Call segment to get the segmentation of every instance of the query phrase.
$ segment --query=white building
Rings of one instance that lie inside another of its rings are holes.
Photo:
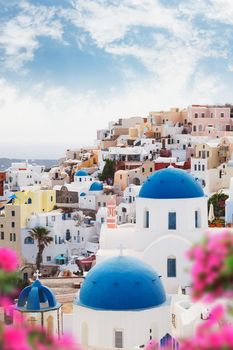
[[[86,171],[81,169],[76,172],[74,176],[74,181],[73,185],[76,186],[83,186],[89,188],[91,184],[94,180]]]
[[[156,172],[150,177],[146,181],[143,185],[136,200],[136,224],[126,224],[113,228],[109,228],[107,224],[103,225],[100,235],[100,249],[97,255],[97,262],[103,261],[106,257],[117,255],[120,244],[124,249],[124,254],[138,257],[143,261],[151,265],[162,277],[162,281],[168,293],[177,293],[179,287],[183,288],[190,285],[189,277],[185,270],[187,265],[185,253],[191,245],[202,237],[203,233],[207,228],[207,200],[201,187],[194,179],[193,177],[184,171],[173,168],[168,168]]]
[[[127,162],[131,161],[135,161],[142,162],[148,154],[149,152],[144,149],[144,147],[134,146],[136,147],[123,147],[125,148],[117,147],[109,147],[109,158],[112,160],[122,160]]]
[[[56,263],[57,259],[65,262],[73,255],[79,255],[87,253],[87,250],[92,253],[96,252],[98,248],[98,242],[93,242],[93,237],[95,237],[97,233],[97,227],[93,224],[84,224],[84,217],[81,212],[75,212],[71,214],[64,214],[59,211],[52,211],[47,213],[37,213],[29,217],[27,226],[21,230],[21,234],[22,254],[25,260],[29,263],[34,263],[36,258],[37,250],[38,252],[37,243],[29,236],[29,231],[35,227],[40,226],[44,227],[50,231],[54,241],[46,247],[43,253],[43,263],[52,264]],[[92,243],[96,243],[94,247]],[[64,259],[60,258],[64,256]]]
[[[123,196],[123,200],[117,207],[117,223],[120,224],[131,223],[135,223],[136,219],[136,210],[135,201],[141,188],[141,186],[133,185],[135,184],[130,184],[124,191]]]
[[[6,174],[5,190],[8,192],[9,191],[15,191],[25,189],[30,186],[40,186],[42,182],[42,178],[45,170],[45,166],[34,165],[27,162],[22,162],[18,163],[12,163],[11,167],[7,169]]]
[[[148,265],[135,258],[123,256],[117,256],[98,264],[88,273],[79,294],[74,302],[73,321],[73,334],[76,338],[83,348],[100,350],[120,348],[125,349],[138,349],[146,344],[151,339],[158,339],[162,341],[171,334],[170,310],[171,298],[166,295],[162,284],[160,278],[154,270]]]

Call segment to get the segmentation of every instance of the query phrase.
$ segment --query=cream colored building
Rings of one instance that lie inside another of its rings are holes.
[[[185,109],[176,108],[172,108],[168,111],[149,112],[148,119],[152,124],[157,125],[165,124],[167,122],[171,122],[175,124],[177,123],[181,123],[186,124],[187,122],[187,110]]]

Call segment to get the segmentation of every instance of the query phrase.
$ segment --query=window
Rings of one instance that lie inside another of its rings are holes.
[[[51,196],[51,203],[53,200],[53,196]]]
[[[56,217],[54,216],[51,217],[52,222],[55,222],[56,221]]]
[[[4,240],[4,232],[1,232],[1,240]]]
[[[34,244],[34,241],[32,237],[29,236],[24,239],[24,244]]]
[[[16,242],[16,234],[14,232],[13,237],[13,241]]]
[[[207,157],[209,157],[209,151],[207,151]]]
[[[201,165],[199,163],[198,165],[198,171],[202,170],[201,169]]]
[[[150,168],[150,172],[154,171],[152,170],[154,169]]]
[[[196,132],[196,125],[193,126],[193,131]]]
[[[12,216],[15,216],[15,211],[13,211],[11,212]]]
[[[104,219],[105,218],[101,217],[101,223],[104,223]]]
[[[12,233],[10,233],[10,241],[12,241],[13,240]]]
[[[103,206],[106,207],[106,202],[105,203],[104,201]]]
[[[32,204],[32,199],[30,198],[28,198],[28,204]]]
[[[71,238],[70,230],[68,228],[66,231],[66,239],[68,242]]]
[[[147,209],[144,213],[144,228],[149,228],[149,212]]]
[[[220,114],[222,119],[224,117],[224,113],[223,113]]]
[[[98,202],[98,207],[102,206],[101,205],[101,202]]]
[[[11,222],[11,227],[14,228],[15,226],[15,222]]]
[[[143,166],[142,168],[142,172],[144,173],[145,172],[145,168]]]
[[[202,167],[202,171],[205,171],[205,165],[203,163]]]
[[[211,112],[210,117],[213,118],[213,112]]]
[[[196,118],[198,118],[198,113],[195,113],[194,116]]]
[[[194,168],[194,170],[197,171],[197,165],[195,163]]]
[[[176,212],[169,212],[168,215],[168,229],[171,230],[175,230],[176,228]]]
[[[201,117],[204,118],[205,117],[205,113],[201,113]]]
[[[50,262],[51,260],[51,256],[47,256],[47,262]]]
[[[195,213],[195,228],[200,228],[201,226],[201,219],[200,210],[196,210]]]
[[[169,258],[168,256],[167,263],[167,277],[176,277],[176,258],[172,256],[170,256]]]
[[[123,348],[123,331],[115,330],[115,342],[114,347],[117,348]]]

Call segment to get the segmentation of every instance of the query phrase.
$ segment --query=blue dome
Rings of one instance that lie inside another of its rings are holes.
[[[199,183],[195,180],[193,176],[182,170],[174,168],[168,168],[157,171],[146,180],[141,189],[139,193],[139,197],[143,198],[166,199],[191,198],[199,197],[203,197],[204,193]]]
[[[79,195],[82,196],[86,196],[86,193],[83,192]]]
[[[103,189],[103,184],[100,182],[93,182],[91,186],[90,187],[89,191],[102,191]]]
[[[31,285],[26,287],[21,291],[17,304],[17,308],[18,310],[27,311],[45,311],[58,308],[62,305],[58,303],[57,302],[53,293],[50,289],[42,285],[40,281],[36,279]],[[43,306],[41,305],[43,302]]]
[[[76,176],[80,176],[78,177],[83,176],[89,176],[87,172],[84,170],[80,170],[76,172],[75,175]]]
[[[160,279],[156,272],[148,265],[135,258],[123,256],[110,258],[98,264],[89,271],[80,291],[79,300],[76,301],[77,304],[89,308],[105,310],[134,310],[145,309],[155,307],[160,305],[166,301],[166,297],[164,289]]]

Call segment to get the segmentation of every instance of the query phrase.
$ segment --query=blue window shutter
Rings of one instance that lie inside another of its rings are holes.
[[[176,277],[176,259],[174,258],[168,258],[167,261],[167,277]]]
[[[168,215],[168,228],[169,230],[176,229],[176,212],[169,212]]]

